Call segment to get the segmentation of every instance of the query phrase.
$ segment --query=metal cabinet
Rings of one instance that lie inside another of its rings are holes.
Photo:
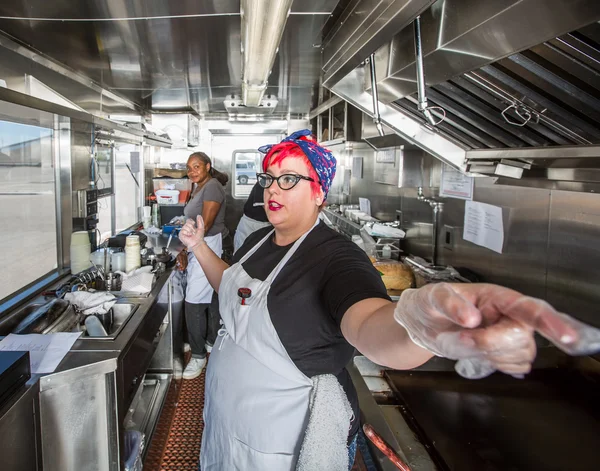
[[[32,384],[28,384],[15,393],[0,409],[0,454],[2,462],[1,469],[8,471],[38,471],[42,470],[39,404],[38,396],[39,390],[37,381],[31,381]]]

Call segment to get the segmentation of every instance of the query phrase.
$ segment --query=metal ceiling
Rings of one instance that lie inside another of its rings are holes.
[[[241,93],[240,3],[235,0],[194,1],[140,0],[111,0],[104,2],[72,0],[47,1],[43,0],[19,0],[0,4],[0,31],[94,81],[98,86],[126,99],[143,108],[154,111],[195,111],[201,114],[227,114],[223,102],[226,97]],[[295,0],[269,81],[268,93],[278,97],[277,115],[307,114],[310,108],[312,88],[319,80],[321,62],[320,47],[322,29],[338,0]]]
[[[436,0],[351,0],[328,30],[323,43],[323,56],[324,86],[330,86],[334,84],[346,75],[383,44],[381,38],[387,35],[396,33],[412,22],[414,18],[426,10]]]

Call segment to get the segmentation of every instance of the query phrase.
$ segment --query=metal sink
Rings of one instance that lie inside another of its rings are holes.
[[[111,340],[116,338],[129,320],[136,311],[139,306],[138,304],[128,303],[117,303],[112,307],[113,315],[113,322],[111,326],[108,330],[108,335],[100,337],[89,337],[86,332],[81,338],[83,340]]]

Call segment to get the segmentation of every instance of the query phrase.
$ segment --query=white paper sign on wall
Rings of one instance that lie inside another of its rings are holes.
[[[440,190],[440,196],[449,197],[467,200],[469,201],[473,199],[474,178],[465,175],[461,172],[445,164],[442,167],[442,176]]]

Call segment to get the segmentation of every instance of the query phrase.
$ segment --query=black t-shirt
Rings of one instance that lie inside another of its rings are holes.
[[[250,194],[244,206],[243,213],[248,217],[254,220],[262,222],[269,222],[264,208],[264,189],[257,182],[252,189]]]
[[[299,370],[309,377],[322,374],[335,374],[346,393],[355,415],[350,433],[350,437],[357,433],[359,412],[357,394],[348,372],[345,368],[354,355],[354,349],[343,337],[340,326],[344,314],[353,304],[368,298],[389,298],[380,276],[364,252],[356,245],[320,222],[310,233],[273,282],[267,300],[271,320],[288,354]],[[277,246],[272,235],[242,266],[251,278],[265,280],[293,245]],[[264,228],[250,235],[233,257],[233,263],[238,262],[247,252],[264,238],[272,228]]]

